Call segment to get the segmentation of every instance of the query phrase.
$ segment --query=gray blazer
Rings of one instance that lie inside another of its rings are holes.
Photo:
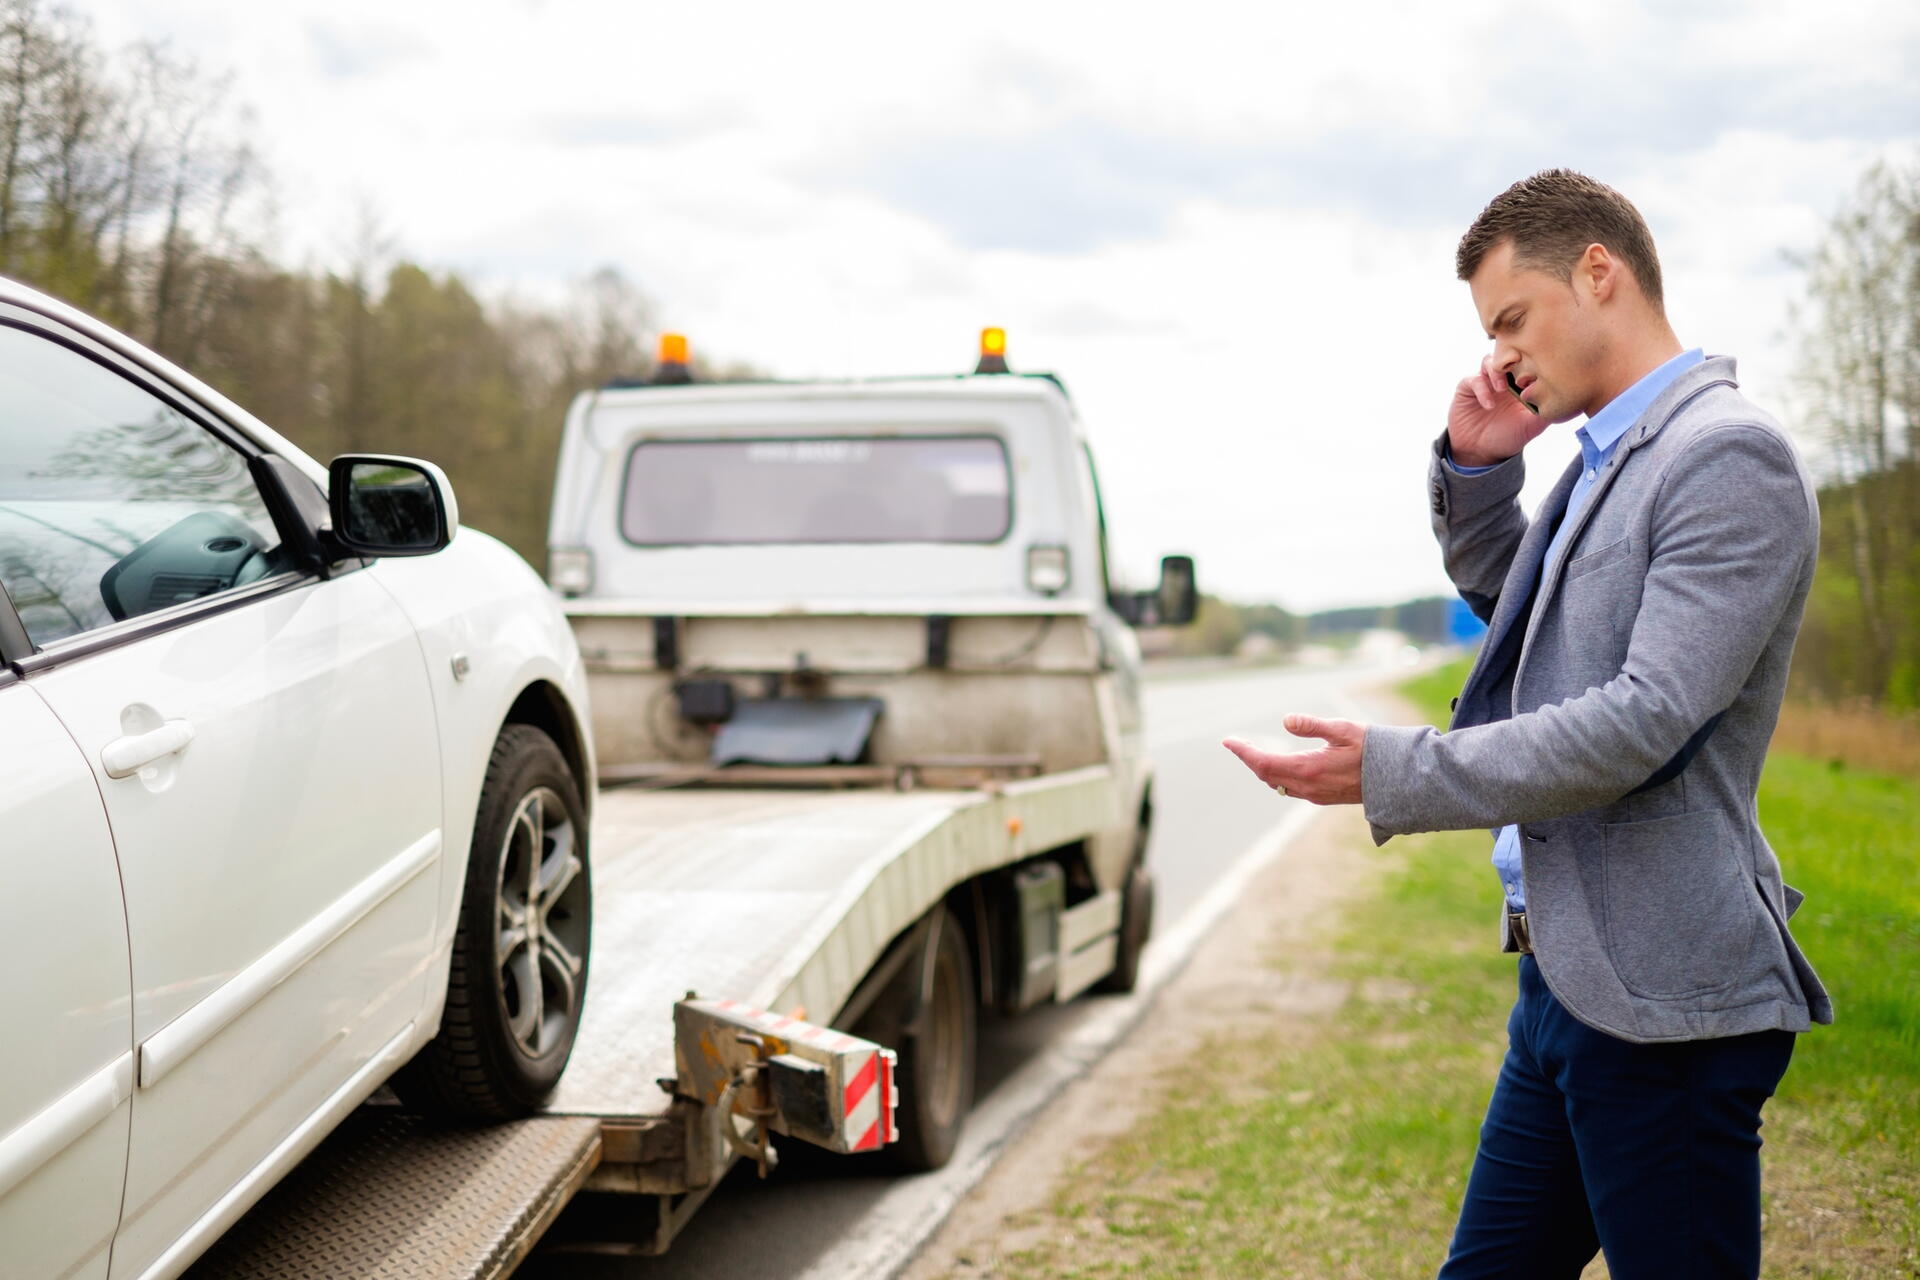
[[[1583,1022],[1631,1042],[1708,1038],[1832,1021],[1831,1002],[1786,924],[1803,896],[1782,881],[1778,860],[1759,828],[1755,795],[1817,556],[1818,506],[1810,480],[1782,429],[1739,392],[1732,358],[1714,357],[1680,375],[1623,436],[1552,562],[1541,565],[1582,465],[1576,458],[1530,523],[1518,505],[1525,464],[1517,457],[1482,475],[1462,476],[1444,465],[1437,441],[1429,479],[1433,523],[1451,579],[1491,628],[1445,735],[1426,727],[1370,726],[1363,755],[1363,805],[1378,844],[1398,833],[1519,825],[1529,928],[1539,969],[1557,998]]]

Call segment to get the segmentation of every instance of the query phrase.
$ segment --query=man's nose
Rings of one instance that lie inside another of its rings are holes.
[[[1504,375],[1516,368],[1520,357],[1517,349],[1510,344],[1503,341],[1496,341],[1493,354],[1493,372]]]

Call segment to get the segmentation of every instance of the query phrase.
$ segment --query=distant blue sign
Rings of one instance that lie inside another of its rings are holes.
[[[1487,632],[1487,626],[1472,611],[1465,601],[1456,597],[1450,603],[1448,615],[1448,637],[1456,643],[1469,644],[1477,640]]]

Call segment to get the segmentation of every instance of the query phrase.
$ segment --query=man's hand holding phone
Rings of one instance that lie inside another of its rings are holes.
[[[1491,466],[1515,456],[1549,424],[1532,406],[1526,403],[1507,375],[1495,372],[1491,356],[1483,358],[1480,369],[1457,384],[1448,415],[1449,448],[1453,461],[1463,466]]]

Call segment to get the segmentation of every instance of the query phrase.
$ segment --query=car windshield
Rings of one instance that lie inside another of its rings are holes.
[[[620,514],[622,535],[638,545],[918,542],[993,543],[1007,535],[1013,517],[1010,472],[1004,443],[990,435],[891,437],[852,436],[763,439],[643,441],[629,453]]]

